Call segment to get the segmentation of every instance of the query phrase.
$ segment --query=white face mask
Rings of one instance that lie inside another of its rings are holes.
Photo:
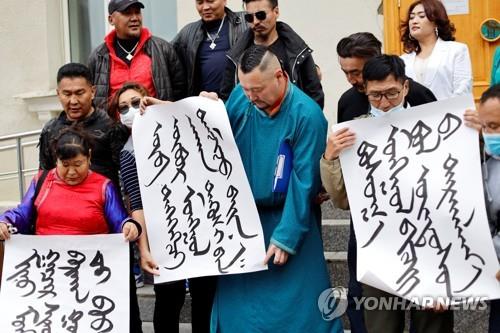
[[[133,122],[135,118],[136,114],[140,113],[138,108],[130,107],[129,108],[128,112],[124,114],[120,114],[120,119],[121,123],[129,128],[132,128]]]
[[[370,113],[375,117],[383,116],[383,115],[391,113],[395,113],[401,111],[405,109],[404,104],[404,98],[401,103],[385,112],[371,105]]]

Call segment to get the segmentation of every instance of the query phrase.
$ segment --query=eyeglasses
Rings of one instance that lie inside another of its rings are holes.
[[[265,11],[257,11],[259,12],[252,13],[248,13],[244,15],[245,20],[249,23],[253,23],[254,19],[254,17],[258,19],[260,21],[262,21],[266,19],[267,15]]]
[[[398,98],[401,92],[401,90],[397,91],[379,92],[371,93],[367,94],[368,99],[371,101],[381,101],[382,99],[382,97],[384,97],[388,100],[394,100]]]
[[[121,114],[127,114],[129,111],[130,107],[138,109],[140,106],[140,99],[134,99],[133,101],[132,99],[130,106],[128,105],[122,105],[118,107],[118,112]]]

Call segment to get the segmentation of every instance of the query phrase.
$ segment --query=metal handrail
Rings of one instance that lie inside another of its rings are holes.
[[[19,178],[18,177],[17,173],[15,176],[0,176],[0,181],[5,181],[15,179]],[[25,171],[24,176],[33,176],[37,173],[39,169],[27,169],[30,170],[26,172]]]
[[[0,151],[4,151],[10,149],[16,149],[17,163],[17,171],[10,171],[0,174],[0,180],[7,180],[16,178],[14,177],[9,177],[9,176],[17,174],[19,190],[20,200],[23,197],[25,188],[24,182],[24,178],[25,174],[29,174],[38,169],[25,169],[24,164],[23,147],[35,145],[38,141],[21,142],[22,139],[28,137],[36,135],[40,135],[42,129],[13,134],[8,135],[0,136],[0,141],[16,140],[15,144],[8,145],[0,147]]]
[[[41,133],[41,129],[37,129],[39,130],[27,131],[29,132],[16,133],[3,136],[0,136],[0,141],[22,138],[31,136],[35,135],[39,135]]]
[[[38,140],[34,141],[31,141],[22,143],[22,147],[24,147],[33,146],[38,144]],[[3,151],[11,149],[16,148],[16,145],[14,144],[10,145],[8,145],[6,146],[0,147],[0,152]]]

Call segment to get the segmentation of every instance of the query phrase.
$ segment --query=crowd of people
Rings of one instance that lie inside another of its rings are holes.
[[[245,274],[195,278],[188,281],[192,302],[192,332],[343,332],[341,319],[324,320],[317,306],[318,296],[331,285],[323,253],[320,206],[323,186],[337,208],[350,209],[338,155],[355,143],[356,134],[347,128],[330,133],[323,111],[325,98],[321,83],[321,72],[307,44],[288,24],[279,21],[278,0],[243,0],[244,12],[233,12],[226,5],[226,0],[195,0],[200,19],[185,26],[170,43],[156,36],[142,24],[143,3],[135,0],[111,0],[108,7],[110,23],[114,28],[89,56],[88,65],[71,63],[62,66],[57,73],[57,94],[64,111],[45,125],[40,137],[40,168],[19,206],[0,215],[0,240],[9,239],[12,233],[47,235],[122,233],[130,243],[130,332],[142,332],[137,298],[132,243],[137,244],[140,265],[147,274],[158,274],[157,263],[150,252],[131,132],[133,120],[147,106],[199,95],[223,100],[261,220],[267,252],[268,270]],[[415,106],[472,92],[472,67],[467,45],[454,40],[454,28],[440,0],[417,0],[410,7],[400,28],[404,50],[402,56],[382,54],[380,41],[370,32],[354,33],[340,40],[336,48],[339,65],[352,87],[341,95],[337,109],[337,123],[360,118],[379,117]],[[491,87],[482,95],[477,110],[463,110],[467,125],[480,131],[484,147],[484,175],[485,198],[493,240],[500,261],[500,55],[498,48],[492,67]],[[385,297],[388,293],[356,281],[356,236],[351,222],[348,255],[349,276],[347,313],[352,333],[375,332],[403,333],[405,316],[401,311],[369,311],[354,307],[354,298],[364,296]],[[154,285],[156,300],[153,321],[155,332],[178,332],[180,312],[184,302],[186,281]],[[453,332],[453,311],[437,307],[411,312],[412,332]],[[291,166],[285,190],[273,188],[277,153],[284,145],[291,151]],[[491,302],[490,332],[500,332],[500,299]]]

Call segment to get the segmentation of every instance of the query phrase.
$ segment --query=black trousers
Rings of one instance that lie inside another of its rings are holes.
[[[130,269],[129,275],[130,285],[130,333],[142,333],[142,322],[140,316],[140,314],[136,289],[135,279],[133,271],[133,264],[134,260],[133,253],[132,243],[130,243],[129,257],[130,265],[129,263]]]
[[[154,285],[154,289],[156,298],[153,322],[155,333],[179,333],[179,320],[180,314],[185,298],[185,281],[181,280],[174,282]],[[193,333],[210,333],[210,320],[213,300],[215,293],[217,278],[213,276],[207,277],[202,277],[189,279],[189,285],[192,302],[191,314],[192,330]]]

